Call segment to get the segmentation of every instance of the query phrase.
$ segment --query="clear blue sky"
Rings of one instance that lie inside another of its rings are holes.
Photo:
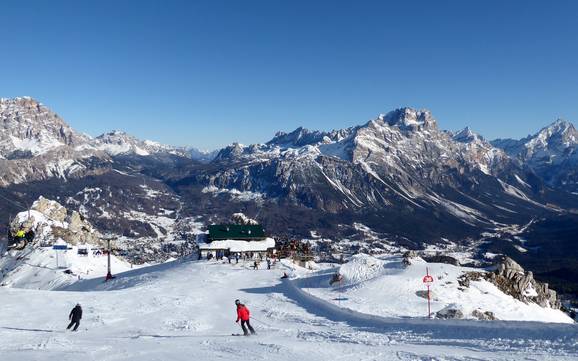
[[[290,131],[301,125],[313,129],[335,129],[363,123],[380,113],[403,106],[431,109],[443,129],[456,129],[469,125],[487,138],[525,136],[559,117],[578,121],[578,1],[294,1],[218,1],[30,1],[6,0],[0,6],[0,97],[34,96],[60,114],[72,127],[92,135],[119,128],[140,137],[177,145],[190,145],[210,149],[236,141],[246,144],[267,141],[278,130]]]

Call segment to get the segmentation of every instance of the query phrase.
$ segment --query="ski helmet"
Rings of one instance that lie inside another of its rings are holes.
[[[241,303],[239,299],[236,299],[235,302],[236,305],[239,305]]]

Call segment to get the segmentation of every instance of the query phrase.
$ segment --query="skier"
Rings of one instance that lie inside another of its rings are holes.
[[[15,237],[20,241],[25,238],[25,234],[24,227],[22,224],[19,229],[16,233]]]
[[[80,321],[82,318],[82,310],[81,306],[78,302],[76,305],[71,311],[69,315],[69,320],[71,321],[67,327],[67,331],[69,329],[74,325],[74,327],[72,331],[77,331]]]
[[[255,335],[255,331],[250,324],[250,312],[248,308],[237,299],[236,301],[235,299],[235,304],[237,307],[237,317],[236,321],[237,323],[241,320],[241,326],[243,330],[245,336],[249,336],[248,330],[249,330],[251,334]],[[246,325],[247,327],[244,326]]]
[[[270,270],[271,268],[271,260],[269,259],[267,259],[267,269]]]
[[[258,264],[256,260],[255,260],[253,264],[254,271],[255,270],[259,269],[258,268]]]

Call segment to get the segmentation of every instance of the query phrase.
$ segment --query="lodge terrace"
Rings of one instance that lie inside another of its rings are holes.
[[[240,257],[263,257],[275,253],[275,239],[266,236],[263,227],[259,225],[220,224],[218,225],[210,225],[208,228],[208,234],[204,242],[199,242],[200,257],[205,258],[210,258],[214,257],[218,259],[236,255]]]

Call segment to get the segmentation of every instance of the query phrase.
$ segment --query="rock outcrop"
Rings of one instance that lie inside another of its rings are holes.
[[[472,316],[473,316],[479,320],[489,321],[493,320],[497,320],[493,312],[489,311],[486,311],[484,312],[480,310],[475,310],[472,312]]]
[[[454,304],[450,304],[450,305],[435,313],[435,318],[440,319],[463,319],[464,317],[463,311],[458,306]]]
[[[244,213],[235,213],[231,216],[231,220],[234,224],[243,225],[257,225],[260,223],[259,222],[246,216]]]
[[[541,283],[535,280],[532,272],[527,272],[517,263],[509,257],[505,257],[498,265],[495,271],[487,274],[486,278],[497,286],[503,292],[512,296],[517,299],[526,303],[533,302],[543,307],[550,307],[556,309],[561,309],[561,303],[555,291],[550,289],[547,283]]]
[[[411,250],[406,252],[405,252],[402,257],[403,257],[402,262],[406,267],[412,264],[413,263],[412,260],[419,258],[419,257],[416,251]]]
[[[41,197],[33,203],[29,211],[20,212],[10,223],[10,231],[13,236],[20,230],[27,232],[32,231],[34,236],[31,242],[37,245],[50,246],[60,239],[71,245],[82,244],[100,244],[101,235],[94,227],[76,211],[69,211],[59,203],[55,201]]]

